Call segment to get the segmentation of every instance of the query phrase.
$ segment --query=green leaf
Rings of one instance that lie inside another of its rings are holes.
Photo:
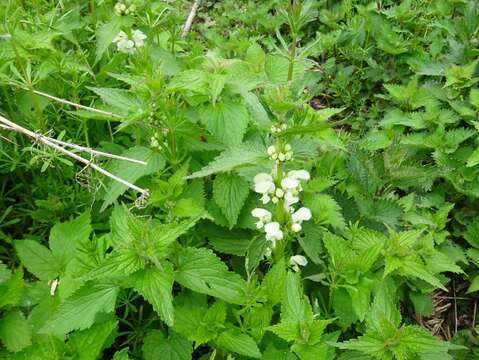
[[[280,259],[279,261],[275,263],[267,273],[263,279],[261,286],[265,291],[268,298],[270,302],[274,305],[280,302],[283,296],[287,273],[284,259]]]
[[[16,305],[19,301],[23,293],[24,288],[23,275],[23,268],[18,268],[9,279],[0,284],[0,309],[7,305]]]
[[[116,299],[118,291],[118,287],[106,283],[88,282],[78,290],[64,302],[60,306],[57,311],[40,330],[41,333],[60,334],[65,334],[73,330],[82,330],[88,328],[93,325],[96,316],[100,313],[109,313],[114,311]]]
[[[89,279],[109,278],[127,276],[141,269],[145,266],[145,262],[143,258],[139,256],[135,249],[131,248],[124,248],[119,250],[114,251],[110,254],[94,269],[87,275]]]
[[[301,284],[300,274],[289,271],[286,276],[286,278],[283,295],[281,311],[281,320],[287,322],[299,322],[312,320],[313,315],[309,303],[303,294],[303,290]]]
[[[225,102],[214,105],[207,105],[200,110],[200,118],[203,124],[205,124],[207,130],[216,138],[226,145],[230,146],[239,145],[241,142],[249,121],[249,115],[245,106],[230,102]]]
[[[49,240],[49,246],[54,257],[64,266],[75,257],[77,247],[79,243],[88,240],[92,230],[90,223],[90,212],[85,212],[85,213],[70,221],[55,224],[51,230]]]
[[[29,324],[20,311],[16,310],[12,310],[12,311],[4,315],[0,322],[0,339],[8,350],[12,352],[17,352],[31,345],[31,332]]]
[[[231,329],[221,333],[216,340],[216,343],[227,350],[234,352],[241,355],[248,356],[254,358],[261,358],[261,353],[258,347],[253,339],[248,335],[242,332],[238,329]]]
[[[228,221],[230,228],[232,228],[236,223],[240,212],[249,194],[249,185],[247,181],[240,177],[234,174],[219,174],[215,179],[213,186],[213,199],[220,208]]]
[[[135,115],[143,113],[145,110],[145,104],[130,91],[129,90],[113,88],[108,88],[86,87],[99,96],[108,105],[114,108],[115,111],[125,115]]]
[[[96,56],[95,63],[99,61],[104,53],[112,42],[119,32],[121,28],[121,24],[118,17],[114,17],[107,23],[103,24],[97,28],[96,33],[97,46],[96,47]]]
[[[467,291],[467,293],[471,293],[479,290],[479,275],[477,275],[470,281],[470,285]]]
[[[109,337],[117,328],[118,324],[118,320],[112,320],[99,323],[95,323],[91,328],[80,331],[76,331],[69,336],[68,345],[77,355],[76,359],[81,360],[95,360],[101,357],[101,353],[105,346],[107,346],[107,341]]]
[[[345,225],[345,221],[341,211],[341,208],[335,200],[330,195],[324,194],[307,194],[310,195],[305,198],[305,203],[310,209],[312,213],[314,221],[322,225],[330,225],[335,228],[342,229]]]
[[[256,165],[258,161],[266,159],[267,157],[265,149],[252,144],[242,144],[244,145],[229,148],[222,153],[206,166],[202,169],[186,177],[188,179],[203,177],[216,173],[227,172],[240,167],[248,165]]]
[[[157,330],[150,330],[145,337],[142,349],[143,355],[145,360],[190,360],[192,352],[192,343],[174,332],[170,332],[169,337],[165,338],[161,332]]]
[[[289,322],[285,321],[278,324],[269,327],[268,330],[272,332],[281,338],[287,341],[292,341],[301,340],[301,330],[299,322]]]
[[[26,239],[28,240],[18,240],[14,241],[15,247],[22,263],[27,269],[31,273],[41,280],[51,280],[55,278],[59,275],[59,265],[57,261],[50,250],[36,241]]]
[[[136,146],[122,153],[123,156],[147,162],[147,165],[136,164],[124,161],[115,161],[109,170],[115,175],[131,183],[133,183],[142,177],[160,171],[165,165],[165,161],[161,155],[145,147]],[[110,205],[121,195],[128,189],[125,185],[111,179],[107,184],[107,190],[103,197],[104,201],[101,208],[101,212],[104,210]]]
[[[415,277],[425,281],[432,285],[445,291],[447,290],[445,286],[434,276],[426,270],[425,266],[418,260],[408,258],[404,258],[402,261],[401,272],[402,274]]]
[[[179,252],[178,265],[175,280],[182,285],[188,288],[198,292],[217,297],[231,303],[242,304],[244,300],[246,283],[237,273],[229,272],[227,267],[212,251],[205,248],[187,248]]]
[[[112,360],[130,360],[129,353],[129,348],[125,348],[123,349],[115,352],[115,353]]]
[[[134,274],[131,279],[134,289],[140,294],[152,305],[154,310],[159,314],[161,319],[169,326],[173,326],[174,315],[172,291],[174,274],[172,265],[168,262],[161,263],[162,269],[151,267],[141,270]]]

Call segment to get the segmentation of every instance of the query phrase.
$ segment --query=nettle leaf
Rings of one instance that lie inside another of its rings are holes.
[[[27,269],[31,273],[41,280],[50,280],[55,278],[59,275],[60,269],[60,265],[55,258],[50,250],[36,241],[27,239],[25,240],[18,240],[14,241],[15,246],[18,255],[23,264]]]
[[[118,321],[115,319],[99,323],[95,323],[91,328],[80,331],[76,331],[70,335],[67,346],[75,352],[80,360],[95,360],[99,358],[103,349],[107,344],[108,337],[118,328]]]
[[[121,24],[120,17],[113,17],[110,21],[98,27],[96,31],[97,46],[96,47],[96,57],[95,62],[98,62],[107,49],[110,45],[121,29]]]
[[[159,330],[150,330],[145,337],[142,349],[143,355],[145,360],[190,360],[193,350],[192,343],[178,334],[171,331],[167,339]]]
[[[258,347],[253,338],[248,335],[244,333],[239,329],[231,329],[221,333],[215,341],[219,346],[236,353],[242,355],[254,358],[261,358],[261,353]]]
[[[249,194],[249,185],[247,181],[240,177],[234,174],[219,174],[215,179],[213,186],[213,199],[220,208],[228,221],[228,222],[231,229],[236,223],[240,212]]]
[[[142,177],[160,171],[165,165],[165,161],[161,155],[145,147],[140,146],[136,146],[122,153],[122,156],[139,160],[146,161],[147,165],[136,164],[124,161],[115,161],[109,170],[115,175],[131,183],[133,183]],[[104,201],[101,208],[101,212],[104,210],[129,188],[126,186],[116,181],[111,180],[107,184],[107,190],[103,197]]]
[[[54,256],[62,265],[66,265],[66,263],[74,258],[76,253],[77,247],[80,242],[88,240],[89,237],[93,229],[90,224],[91,220],[89,211],[74,219],[63,223],[56,223],[51,230],[49,240],[49,246]]]
[[[17,352],[31,345],[31,331],[30,326],[25,318],[19,310],[12,310],[11,312],[4,314],[0,321],[0,339],[7,349],[12,352]]]
[[[108,88],[86,87],[99,96],[106,104],[114,108],[118,112],[125,115],[132,115],[139,114],[143,113],[145,108],[147,108],[146,104],[137,97],[131,91],[123,89],[113,88]]]
[[[23,268],[19,267],[9,278],[9,279],[0,284],[0,309],[8,305],[14,305],[18,303],[20,299],[23,294],[24,287],[23,276]]]
[[[257,165],[257,162],[268,159],[264,147],[249,143],[251,144],[245,144],[227,149],[218,156],[215,159],[202,169],[186,177],[188,179],[203,177],[216,173],[227,172],[237,168],[249,165]]]
[[[217,297],[228,302],[238,304],[242,304],[244,301],[246,282],[237,273],[229,272],[226,265],[210,250],[203,248],[187,248],[179,252],[177,271],[175,275],[175,280],[183,286],[198,292]]]
[[[141,270],[131,276],[131,281],[135,290],[139,293],[152,305],[154,310],[159,314],[161,318],[167,325],[171,326],[173,325],[174,315],[172,291],[174,275],[171,263],[167,262],[161,263],[162,269],[151,267]]]
[[[322,225],[330,225],[336,228],[341,229],[345,227],[345,222],[344,218],[342,214],[341,208],[334,198],[329,195],[325,194],[308,194],[305,198],[305,203],[311,210],[313,215],[313,219],[318,223]]]
[[[313,316],[311,307],[308,300],[304,295],[299,274],[289,271],[286,276],[285,284],[283,294],[281,312],[281,316],[282,322],[299,322],[312,320]]]
[[[228,146],[240,144],[245,133],[249,120],[249,115],[246,107],[243,105],[231,102],[222,102],[215,105],[210,104],[203,107],[200,111],[200,119],[210,133],[216,138]]]
[[[54,334],[65,334],[73,330],[81,330],[86,329],[93,325],[93,324],[98,313],[109,313],[114,311],[118,291],[118,287],[107,283],[88,282],[62,303],[56,312],[40,330],[41,333]]]

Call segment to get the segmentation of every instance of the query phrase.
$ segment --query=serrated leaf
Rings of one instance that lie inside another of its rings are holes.
[[[203,248],[187,248],[180,251],[178,259],[178,265],[175,280],[182,285],[192,290],[202,293],[217,297],[226,301],[237,304],[242,304],[244,301],[246,282],[237,274],[229,271],[226,265],[210,250]]]
[[[467,293],[470,293],[475,292],[479,290],[479,275],[475,275],[470,282],[470,284],[468,288]]]
[[[238,329],[231,329],[221,333],[215,341],[220,346],[228,350],[236,353],[242,355],[254,358],[261,358],[261,353],[257,345],[253,339],[248,335],[242,332]]]
[[[100,323],[95,323],[91,328],[80,331],[76,331],[69,336],[68,347],[76,353],[78,360],[95,360],[99,358],[110,334],[118,327],[118,320],[111,320]]]
[[[193,349],[192,347],[192,343],[181,336],[171,331],[167,339],[159,330],[150,330],[146,336],[142,348],[143,355],[145,360],[190,360]]]
[[[116,299],[118,291],[118,287],[107,283],[87,282],[78,290],[61,304],[57,311],[40,330],[40,333],[55,334],[65,334],[73,330],[82,330],[88,328],[93,325],[96,315],[100,313],[109,313],[114,311]]]
[[[23,264],[27,269],[31,273],[41,280],[50,280],[56,278],[59,274],[60,266],[50,250],[36,241],[27,239],[25,240],[18,240],[14,241],[15,246],[18,255]]]
[[[258,161],[266,159],[267,157],[265,149],[252,144],[243,144],[243,145],[227,149],[206,166],[202,169],[186,177],[188,179],[203,177],[216,173],[227,172],[243,166],[256,164]]]
[[[106,104],[114,108],[115,111],[125,115],[131,115],[140,114],[144,112],[146,107],[144,103],[138,98],[134,94],[134,93],[128,90],[115,88],[109,88],[87,87],[89,89],[99,96]]]
[[[90,212],[86,212],[73,220],[72,220],[61,223],[56,223],[50,231],[49,244],[50,249],[54,256],[61,264],[65,266],[67,262],[72,260],[75,256],[77,247],[80,242],[88,240],[92,230],[90,223]]]
[[[96,57],[95,62],[98,62],[107,49],[119,32],[121,28],[121,24],[118,17],[113,17],[109,22],[102,25],[97,28],[96,33],[97,46],[96,47]]]
[[[161,155],[145,147],[136,146],[122,153],[123,156],[147,162],[147,165],[136,164],[124,161],[115,161],[109,170],[115,175],[131,183],[133,183],[144,176],[152,174],[162,169],[165,165],[165,161]],[[103,197],[104,201],[101,208],[101,212],[104,210],[110,205],[121,195],[128,189],[125,185],[113,180],[110,180],[107,185],[107,190]]]
[[[311,212],[312,212],[314,221],[322,225],[330,225],[335,228],[342,229],[345,225],[345,221],[341,211],[341,208],[337,202],[330,195],[324,194],[313,194],[306,197],[305,202],[306,206],[310,208]]]
[[[0,320],[0,339],[5,347],[12,352],[17,352],[27,347],[31,344],[31,330],[27,321],[19,310],[13,310],[5,314]]]
[[[20,267],[13,273],[11,277],[0,285],[0,309],[7,305],[16,305],[20,299],[23,293],[24,288],[23,275],[23,268]]]
[[[217,139],[229,146],[234,145],[239,145],[241,142],[249,121],[249,115],[245,106],[231,102],[224,102],[214,105],[208,104],[200,110],[200,119],[210,133]]]
[[[158,313],[163,321],[169,326],[173,326],[174,317],[173,300],[172,291],[174,276],[172,265],[168,262],[161,263],[162,269],[151,267],[141,270],[132,275],[131,279],[134,289],[140,294],[152,305],[154,310]]]
[[[228,221],[230,229],[236,224],[240,212],[249,194],[249,185],[247,181],[237,175],[231,174],[219,174],[215,179],[213,186],[213,199],[220,208]]]

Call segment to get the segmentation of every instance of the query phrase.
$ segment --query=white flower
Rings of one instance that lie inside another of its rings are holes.
[[[290,206],[298,202],[299,202],[299,197],[295,196],[292,192],[288,191],[286,191],[284,197],[284,205],[285,209],[289,209]]]
[[[275,196],[279,198],[282,198],[284,196],[284,192],[281,188],[277,188],[275,192]]]
[[[119,16],[123,15],[123,14],[126,10],[126,5],[120,2],[119,2],[115,4],[114,9],[115,13]]]
[[[258,173],[254,178],[254,191],[261,194],[266,195],[275,191],[275,184],[274,184],[272,176],[268,174],[264,173]],[[269,196],[263,196],[262,200],[265,205],[269,200]]]
[[[117,44],[118,51],[125,53],[132,54],[136,52],[136,50],[144,46],[144,40],[147,38],[145,34],[139,30],[134,30],[132,33],[132,39],[130,39],[128,35],[123,31],[120,31],[117,36],[112,41]]]
[[[130,40],[125,32],[121,31],[120,31],[117,36],[113,39],[113,42],[117,44],[117,47],[118,51],[125,53],[132,54],[136,51],[134,41]]]
[[[256,208],[251,211],[252,216],[258,218],[259,220],[256,224],[257,228],[259,229],[263,227],[263,226],[271,221],[272,215],[268,210],[260,208]]]
[[[264,227],[266,234],[266,239],[272,242],[273,244],[273,249],[275,246],[276,241],[283,239],[283,233],[280,228],[280,224],[277,222],[271,222],[267,224]]]
[[[295,256],[291,256],[289,262],[295,272],[299,271],[299,266],[306,266],[308,263],[307,259],[304,256],[300,255],[293,255]]]
[[[301,190],[300,183],[301,179],[305,181],[310,179],[310,174],[305,170],[291,170],[293,171],[289,171],[286,177],[282,179],[281,184],[282,188],[285,190],[291,190],[296,189]]]
[[[285,146],[285,150],[287,151],[291,151],[292,148],[290,144],[286,144]]]
[[[144,41],[147,37],[142,31],[138,30],[133,30],[132,33],[132,38],[135,44],[135,47],[138,49],[143,47],[144,45]]]
[[[312,215],[310,209],[306,208],[307,207],[302,207],[292,214],[292,219],[293,223],[301,224],[303,221],[307,221],[311,219]]]
[[[300,224],[298,223],[293,223],[291,227],[292,231],[295,232],[300,232],[302,228]]]
[[[286,159],[286,155],[283,153],[279,153],[278,156],[278,160],[281,161],[285,161]]]
[[[275,146],[273,145],[272,145],[268,147],[267,152],[268,155],[271,156],[276,152]]]
[[[53,296],[54,296],[55,293],[58,285],[59,285],[60,280],[58,279],[54,279],[53,281],[49,281],[50,289],[50,295]]]

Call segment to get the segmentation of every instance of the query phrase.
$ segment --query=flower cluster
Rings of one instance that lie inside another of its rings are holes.
[[[304,170],[292,170],[286,173],[282,171],[282,167],[277,160],[284,161],[292,157],[291,146],[287,145],[281,146],[270,146],[267,151],[269,156],[276,161],[276,166],[272,174],[261,172],[254,177],[254,191],[262,195],[261,200],[264,205],[271,202],[276,205],[276,211],[283,215],[279,216],[278,221],[274,221],[272,212],[259,207],[252,210],[252,216],[258,219],[255,226],[259,229],[264,229],[266,240],[270,242],[267,252],[268,257],[272,250],[276,247],[276,243],[284,238],[284,228],[296,233],[302,230],[302,222],[310,220],[312,216],[311,211],[305,207],[301,207],[296,210],[293,206],[300,202],[299,194],[303,189],[301,183],[310,179],[310,175],[308,171]],[[291,264],[295,269],[298,265],[303,266],[307,263],[299,258],[298,263]],[[276,149],[280,149],[279,153]]]
[[[292,149],[291,145],[287,144],[281,149],[277,148],[276,146],[272,145],[268,147],[267,152],[270,158],[278,163],[280,162],[284,162],[292,159],[293,155]]]
[[[287,129],[288,128],[287,124],[283,124],[281,125],[272,125],[270,130],[272,134],[276,133],[279,133]]]
[[[118,51],[129,54],[133,54],[140,48],[144,47],[144,41],[147,37],[142,31],[138,30],[132,30],[131,37],[123,31],[120,31],[117,36],[113,39],[113,43],[116,43]]]
[[[136,11],[136,7],[133,3],[129,6],[121,2],[119,2],[115,4],[114,9],[115,13],[119,16],[127,15],[132,14]]]

